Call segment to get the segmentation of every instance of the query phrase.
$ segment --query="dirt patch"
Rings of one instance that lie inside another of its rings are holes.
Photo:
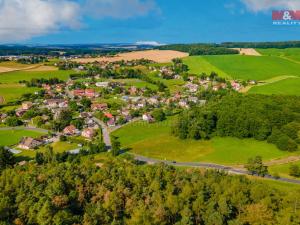
[[[245,55],[256,56],[261,56],[261,54],[254,49],[252,48],[232,48],[239,51],[241,55]]]
[[[51,66],[47,66],[41,65],[43,66],[39,66],[34,68],[24,69],[27,71],[42,71],[40,72],[47,71],[54,71],[58,70],[58,68]]]
[[[0,96],[0,106],[2,103],[3,105],[5,101],[4,97]]]
[[[187,57],[188,53],[181,52],[177,51],[167,50],[149,50],[145,51],[138,51],[126,53],[122,53],[112,57],[108,57],[90,58],[83,58],[75,59],[74,61],[82,63],[89,63],[97,61],[100,62],[113,62],[122,60],[127,61],[135,60],[140,59],[146,59],[154,61],[154,62],[163,63],[171,62],[172,59],[176,58],[180,58]]]
[[[288,163],[300,161],[300,156],[292,156],[285,158],[276,160],[272,160],[268,162],[264,163],[264,164],[268,166],[277,165],[287,164]]]
[[[0,73],[3,73],[15,71],[16,69],[5,67],[0,67]]]

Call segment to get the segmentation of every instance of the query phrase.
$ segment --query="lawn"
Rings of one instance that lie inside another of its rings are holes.
[[[256,49],[257,51],[263,55],[270,56],[277,56],[287,58],[291,60],[296,61],[300,63],[300,48],[295,48],[277,49],[272,48],[270,49]]]
[[[43,78],[47,79],[56,77],[62,80],[66,80],[68,79],[70,74],[74,73],[74,71],[70,70],[65,71],[63,70],[59,70],[55,71],[17,71],[4,73],[0,74],[0,83],[17,83],[22,80],[26,80],[28,81],[34,78]]]
[[[34,131],[20,130],[10,130],[6,131],[0,130],[0,145],[3,146],[9,146],[17,144],[21,139],[21,138],[25,136],[28,137],[38,137],[44,134],[39,132]]]
[[[271,95],[269,94],[282,95],[295,95],[300,96],[300,78],[289,78],[283,80],[268,84],[259,86],[252,87],[249,91],[249,93],[253,93]]]
[[[6,103],[19,98],[24,94],[27,93],[33,93],[36,91],[41,90],[38,88],[29,88],[19,84],[0,84],[0,94],[2,101],[1,99],[0,104]]]
[[[254,56],[232,55],[223,55],[221,56],[204,56],[205,59],[211,64],[220,69],[235,79],[248,80],[264,80],[279,76],[300,76],[300,64],[278,57],[274,56]]]
[[[229,78],[231,77],[219,68],[216,67],[207,61],[204,57],[200,56],[189,56],[191,57],[184,58],[183,61],[189,68],[189,73],[198,75],[202,73],[210,74],[212,71],[216,72],[219,76],[227,78]]]
[[[239,164],[243,164],[247,162],[248,158],[258,155],[262,156],[264,160],[269,160],[284,157],[289,155],[289,153],[278,150],[275,146],[265,142],[261,142],[251,139],[223,138],[217,137],[207,141],[183,140],[173,137],[170,133],[170,129],[173,119],[169,118],[166,122],[160,123],[148,124],[141,122],[132,123],[114,132],[113,135],[119,137],[123,147],[129,149],[131,152],[145,156],[161,159],[173,160],[185,162],[199,161],[230,165]]]

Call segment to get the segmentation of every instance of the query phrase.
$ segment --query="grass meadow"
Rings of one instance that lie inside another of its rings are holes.
[[[295,48],[277,49],[272,48],[270,49],[256,49],[257,51],[263,55],[268,56],[277,56],[289,59],[295,61],[299,62],[300,64],[300,48]]]
[[[273,94],[278,95],[295,95],[300,96],[300,78],[288,78],[283,80],[282,80],[272,83],[259,86],[255,86],[250,89],[249,92],[250,93],[262,94],[269,95]]]
[[[275,146],[264,142],[257,141],[253,139],[240,139],[228,137],[224,138],[217,137],[207,141],[185,140],[181,140],[171,135],[171,125],[174,118],[167,119],[169,120],[159,123],[148,124],[143,122],[138,122],[130,124],[114,132],[113,135],[118,137],[123,147],[134,153],[149,157],[160,159],[173,160],[184,162],[191,162],[196,161],[217,163],[219,164],[230,165],[243,164],[247,162],[248,158],[253,157],[258,155],[262,156],[265,161],[278,158],[281,158],[289,155],[289,153],[278,150]]]
[[[0,146],[9,146],[17,144],[21,139],[21,138],[25,136],[28,137],[39,137],[44,134],[39,132],[34,131],[22,130],[0,130]]]
[[[41,89],[33,87],[29,88],[24,86],[25,85],[17,84],[0,84],[0,93],[1,99],[0,104],[6,103],[19,98],[24,94],[27,93],[33,93]]]

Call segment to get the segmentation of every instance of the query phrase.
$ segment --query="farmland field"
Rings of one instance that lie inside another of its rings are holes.
[[[189,71],[190,73],[200,75],[198,74],[204,73],[209,74],[214,71],[214,72],[218,73],[219,76],[224,77],[230,78],[228,74],[225,73],[225,72],[209,63],[204,57],[200,56],[191,56],[183,59],[184,63],[189,66]]]
[[[284,95],[295,95],[299,96],[300,94],[300,78],[288,78],[283,80],[282,80],[272,83],[264,85],[252,87],[249,91],[249,93],[253,93],[271,95],[269,94]]]
[[[28,81],[34,78],[43,78],[47,79],[51,78],[56,77],[63,80],[67,80],[70,74],[74,73],[74,71],[69,71],[71,70],[66,71],[62,71],[58,70],[59,71],[17,71],[13,72],[5,73],[0,74],[0,83],[17,83],[22,80],[26,80]]]
[[[271,56],[277,56],[287,58],[291,60],[298,61],[300,64],[300,48],[292,48],[280,49],[276,49],[272,48],[274,49],[258,49],[256,50],[262,54],[262,55]]]
[[[223,138],[218,137],[208,141],[182,140],[172,136],[170,133],[170,128],[173,119],[169,119],[166,121],[161,123],[147,124],[140,122],[130,124],[114,132],[113,135],[119,137],[121,143],[124,148],[127,148],[134,153],[159,159],[176,160],[176,161],[189,162],[195,161],[208,162],[231,165],[236,164],[242,164],[246,163],[249,157],[253,157],[260,154],[264,160],[269,160],[284,157],[289,155],[289,153],[279,150],[273,145],[251,139]]]
[[[39,90],[39,88],[29,88],[19,84],[0,84],[0,95],[1,97],[0,104],[6,103],[21,97],[23,94],[28,93],[34,93],[34,92]]]
[[[17,144],[21,139],[21,138],[25,136],[28,137],[38,137],[42,135],[43,133],[38,132],[34,131],[22,130],[0,130],[0,146],[8,146]]]
[[[73,61],[79,62],[86,63],[98,61],[99,62],[105,61],[109,62],[122,61],[120,60],[128,61],[140,59],[147,59],[155,62],[162,63],[171,62],[172,59],[176,58],[180,58],[187,57],[188,53],[181,52],[177,51],[167,50],[146,50],[144,51],[135,51],[126,53],[122,53],[112,57],[89,58],[82,58],[76,59]]]
[[[223,56],[204,56],[205,59],[211,64],[220,69],[235,79],[250,80],[264,80],[272,78],[278,76],[300,76],[300,64],[298,64],[282,58],[274,56],[252,56],[230,55],[225,55]]]

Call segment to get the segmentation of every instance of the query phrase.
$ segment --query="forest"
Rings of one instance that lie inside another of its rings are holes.
[[[190,53],[188,54],[192,56],[199,55],[218,55],[235,54],[239,54],[239,51],[233,49],[229,49],[215,44],[172,44],[174,45],[170,45],[160,46],[159,49],[162,50],[173,50],[185,52]]]
[[[297,150],[300,140],[298,134],[300,130],[300,98],[298,97],[251,95],[231,94],[219,99],[215,100],[203,107],[197,107],[183,112],[172,129],[172,133],[182,139],[209,139],[215,136],[228,136],[242,138],[254,138],[261,141],[265,140],[276,145],[280,150],[293,151]]]
[[[203,171],[196,169],[176,169],[170,166],[162,165],[139,165],[133,160],[129,158],[112,158],[102,163],[95,164],[91,163],[92,157],[80,162],[73,162],[59,163],[55,161],[39,166],[31,162],[25,166],[18,166],[12,169],[3,170],[0,176],[0,225],[19,224],[67,225],[76,224],[95,225],[110,224],[195,224],[218,225],[226,224],[235,225],[255,224],[259,225],[270,224],[300,224],[300,219],[297,202],[300,197],[299,193],[288,192],[284,193],[256,181],[251,181],[243,176],[229,176],[222,172],[216,171]]]

